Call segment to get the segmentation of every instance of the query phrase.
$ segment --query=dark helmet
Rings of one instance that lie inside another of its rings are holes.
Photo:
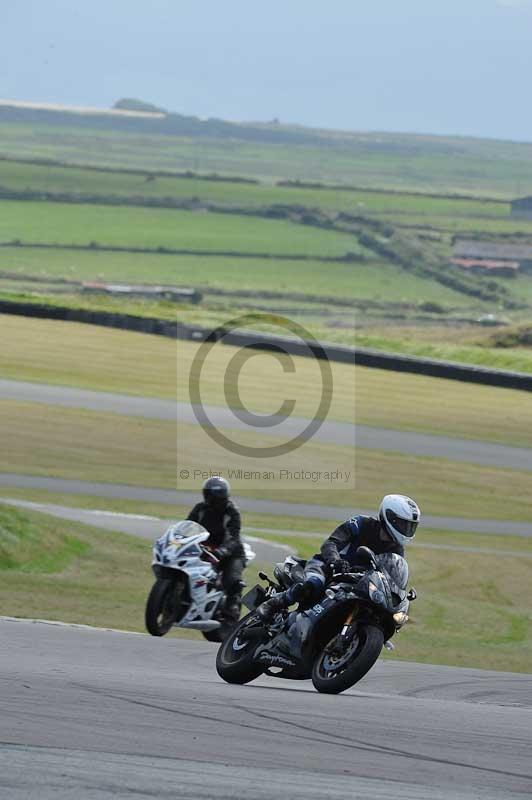
[[[227,480],[219,476],[215,476],[206,480],[202,487],[203,498],[207,505],[220,507],[224,507],[226,504],[230,494],[230,486]]]

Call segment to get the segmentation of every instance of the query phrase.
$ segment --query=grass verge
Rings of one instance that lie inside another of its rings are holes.
[[[0,498],[10,498],[60,505],[73,508],[103,510],[115,513],[147,515],[170,520],[177,520],[187,517],[190,507],[179,504],[146,503],[141,501],[105,498],[96,496],[56,493],[45,490],[4,487],[0,484]],[[287,544],[299,553],[307,556],[317,550],[324,539],[343,519],[318,520],[312,517],[297,517],[246,512],[242,516],[243,532]],[[532,555],[532,538],[504,535],[484,534],[428,529],[423,524],[414,544],[414,549],[436,546],[440,548],[468,548],[484,550],[497,550],[504,554]]]
[[[151,568],[151,542],[125,534],[110,532],[31,511],[23,511],[0,504],[0,613],[7,616],[47,619],[134,631],[144,631],[144,609],[147,596],[153,582]],[[265,566],[253,563],[246,574],[248,582],[256,582],[258,570]],[[170,634],[202,639],[201,635],[193,631],[176,630]]]

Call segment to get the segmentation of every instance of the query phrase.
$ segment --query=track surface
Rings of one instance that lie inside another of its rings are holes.
[[[64,494],[74,494],[166,504],[170,505],[178,503],[193,506],[198,500],[198,493],[155,488],[55,478],[7,473],[0,473],[0,486],[6,494],[7,487],[44,490]],[[354,509],[335,506],[306,505],[287,502],[263,500],[248,498],[238,498],[238,504],[242,511],[284,516],[291,516],[324,520],[343,520],[352,515]],[[532,536],[532,523],[446,517],[423,515],[424,527],[442,530],[527,537]],[[357,513],[375,514],[375,509],[364,511],[357,508]]]
[[[316,694],[309,683],[262,678],[245,687],[226,685],[214,671],[215,646],[178,638],[156,639],[140,635],[0,620],[0,795],[7,800],[62,800],[66,798],[179,798],[185,800],[286,797],[295,800],[363,798],[414,800],[525,798],[532,790],[530,747],[532,743],[532,676],[383,661],[354,689],[336,698]]]
[[[312,438],[316,441],[345,446],[351,444],[361,448],[395,451],[412,455],[435,457],[484,465],[532,471],[532,449],[507,446],[479,441],[393,430],[326,420]],[[43,403],[52,405],[81,408],[104,412],[197,424],[197,419],[190,404],[158,399],[93,391],[54,385],[8,380],[0,380],[0,398]],[[205,405],[205,410],[214,425],[226,428],[251,430],[254,426],[251,417],[248,425],[238,419],[229,409]],[[261,434],[291,438],[296,435],[308,424],[308,419],[290,418],[271,428],[261,428]]]

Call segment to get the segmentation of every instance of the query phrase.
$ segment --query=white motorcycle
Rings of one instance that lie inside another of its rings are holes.
[[[148,597],[145,613],[145,621],[148,632],[154,636],[164,636],[174,625],[181,628],[200,630],[207,640],[221,643],[237,623],[224,617],[226,597],[222,587],[221,574],[217,568],[219,560],[204,544],[210,534],[198,523],[186,520],[173,525],[154,543],[152,567],[156,580]],[[245,565],[255,558],[255,554],[247,544],[243,543]]]

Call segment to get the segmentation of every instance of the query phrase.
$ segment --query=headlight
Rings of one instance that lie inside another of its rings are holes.
[[[377,604],[385,604],[385,599],[384,595],[372,581],[370,580],[368,584],[368,588],[370,599]]]
[[[408,619],[408,615],[404,611],[400,611],[393,614],[393,618],[397,625],[402,625],[406,623]]]

